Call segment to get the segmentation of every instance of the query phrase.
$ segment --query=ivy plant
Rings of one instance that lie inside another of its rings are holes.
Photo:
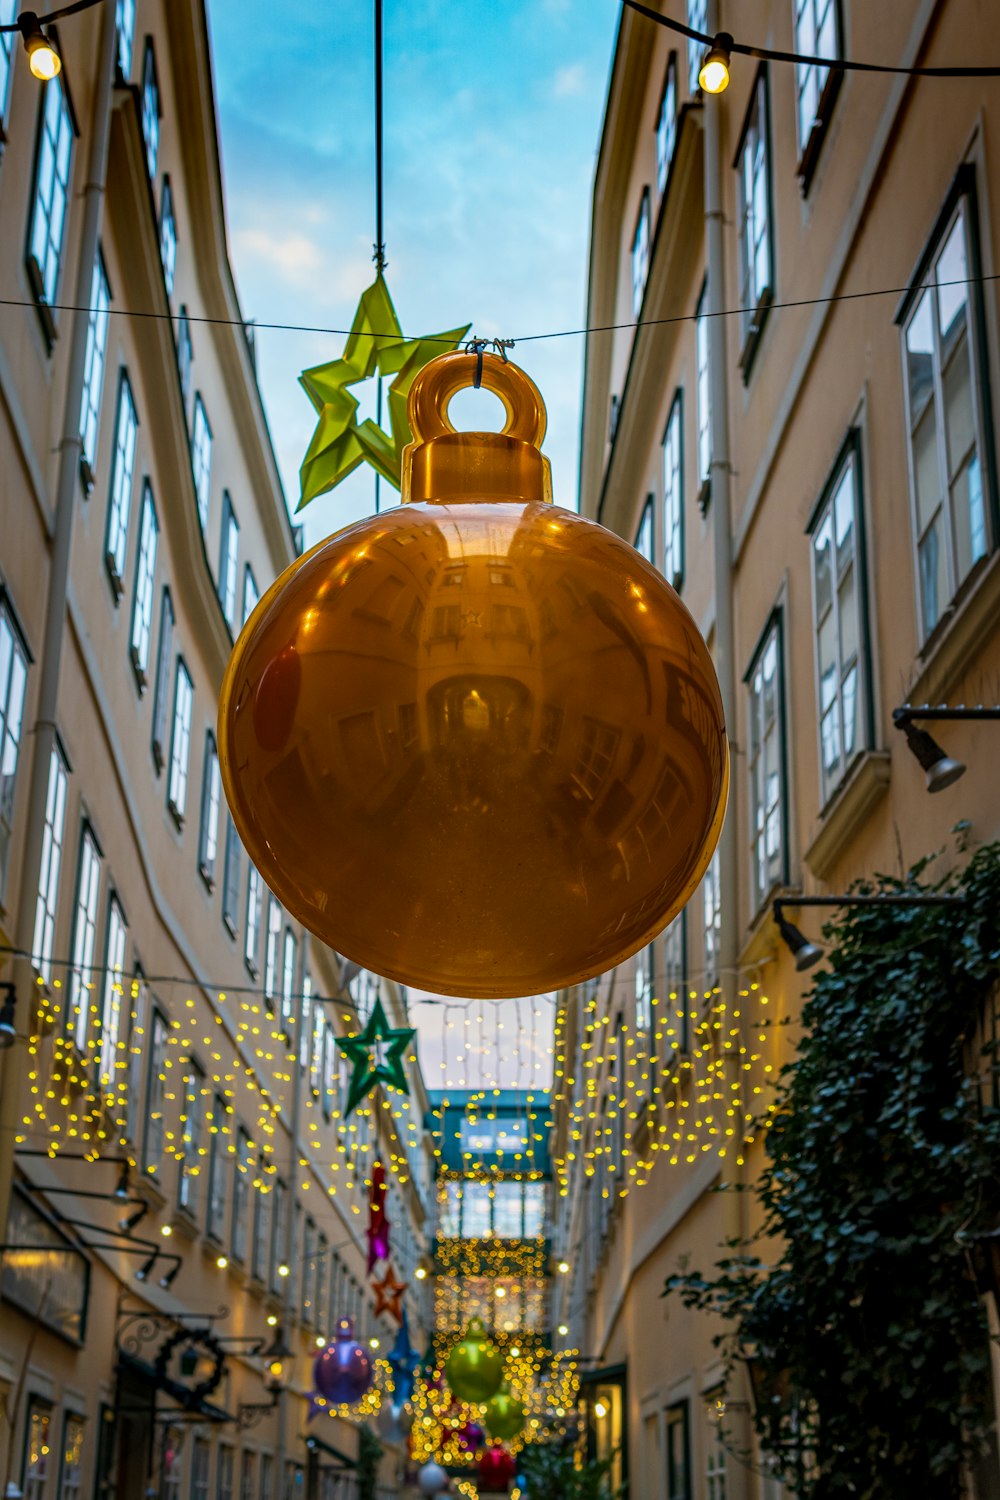
[[[926,860],[902,880],[884,877],[858,889],[889,895],[951,892],[964,898],[958,906],[844,906],[823,931],[830,952],[802,1008],[802,1034],[794,1058],[782,1071],[766,1135],[766,1165],[752,1186],[764,1228],[752,1242],[731,1244],[710,1274],[685,1272],[668,1278],[664,1295],[678,1294],[687,1306],[722,1315],[725,1331],[715,1338],[729,1364],[751,1359],[755,1425],[768,1466],[803,1500],[851,1496],[867,1500],[958,1500],[962,1469],[982,1462],[992,1422],[989,1336],[984,1301],[994,1244],[1000,1252],[1000,1099],[991,1020],[1000,970],[1000,843],[980,849],[960,870],[934,883]]]
[[[612,1472],[615,1465],[615,1454],[603,1459],[584,1460],[571,1446],[555,1442],[538,1442],[525,1445],[519,1457],[519,1467],[525,1481],[523,1492],[527,1500],[622,1500],[626,1489],[613,1483]]]

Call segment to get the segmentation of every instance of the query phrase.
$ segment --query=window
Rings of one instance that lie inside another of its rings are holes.
[[[592,800],[596,798],[612,767],[621,733],[612,726],[585,715],[582,720],[581,745],[579,755],[572,773],[573,779],[584,793]]]
[[[48,1406],[32,1400],[29,1405],[25,1433],[25,1446],[21,1488],[25,1500],[43,1500],[51,1468],[49,1460],[52,1455],[52,1412]]]
[[[279,1267],[284,1264],[283,1240],[286,1224],[286,1211],[287,1189],[285,1183],[277,1178],[272,1189],[273,1199],[271,1222],[270,1289],[275,1292],[281,1289],[283,1279],[279,1273]]]
[[[867,630],[860,504],[860,470],[856,434],[851,437],[810,525],[822,791],[824,803],[839,783],[858,750],[871,741],[871,713],[868,692]]]
[[[690,1478],[689,1449],[688,1402],[680,1402],[667,1408],[665,1415],[666,1427],[667,1492],[665,1500],[692,1500]]]
[[[214,735],[209,731],[206,737],[206,745],[203,778],[200,834],[199,845],[199,871],[209,890],[214,890],[218,849],[218,835],[221,793],[221,778],[219,760]]]
[[[154,764],[158,775],[165,762],[167,729],[169,706],[170,669],[173,656],[174,623],[175,619],[169,588],[164,587],[161,608],[161,624],[158,653],[151,742]]]
[[[135,0],[116,0],[117,62],[118,67],[123,79],[128,80],[131,66],[135,16]]]
[[[720,858],[717,850],[706,871],[703,881],[703,902],[705,969],[707,983],[714,984],[718,977],[718,968],[721,943],[720,870]]]
[[[143,484],[143,491],[130,643],[130,655],[140,692],[146,688],[149,663],[156,560],[158,545],[158,524],[151,484],[146,478]]]
[[[806,162],[814,153],[827,120],[832,102],[830,85],[838,75],[822,65],[799,63],[796,67],[796,87],[798,138],[801,155],[800,176],[807,177]],[[794,0],[795,51],[806,56],[838,58],[840,51],[838,0]]]
[[[239,537],[239,528],[228,491],[224,492],[218,591],[225,618],[232,633],[236,628],[237,594],[237,561]]]
[[[282,997],[281,1010],[283,1025],[287,1034],[289,1027],[294,1027],[295,1018],[294,1013],[295,964],[296,960],[296,937],[290,928],[286,928],[284,935],[282,971]]]
[[[312,1091],[318,1095],[323,1086],[323,1053],[325,1024],[323,1006],[317,1001],[312,1003],[312,1032],[309,1061],[309,1081]]]
[[[245,625],[260,598],[259,592],[252,568],[248,563],[244,571],[243,605],[242,612],[242,624]]]
[[[201,394],[196,392],[192,438],[192,468],[200,522],[203,532],[207,528],[209,509],[211,474],[212,436]]]
[[[910,452],[910,471],[921,637],[924,641],[935,629],[961,583],[991,546],[983,469],[981,397],[987,377],[979,337],[982,302],[980,286],[970,286],[968,277],[977,275],[978,258],[969,225],[975,221],[971,191],[962,193],[925,261],[918,285],[904,304],[903,345]]]
[[[165,285],[168,297],[173,294],[176,267],[177,245],[177,234],[172,189],[169,177],[164,175],[161,200],[160,225],[160,253]]]
[[[38,974],[47,983],[51,982],[53,946],[67,794],[67,766],[60,748],[57,744],[51,751],[38,892],[32,949],[34,966]]]
[[[632,297],[632,309],[634,317],[638,318],[641,308],[649,266],[650,244],[650,194],[648,187],[643,190],[639,213],[633,237],[631,255]]]
[[[178,371],[185,417],[187,417],[191,386],[193,353],[190,322],[186,306],[182,305],[179,312],[177,338],[177,353]]]
[[[339,1053],[336,1046],[335,1033],[330,1025],[326,1024],[324,1031],[324,1048],[321,1104],[325,1120],[330,1120],[337,1094]]]
[[[696,312],[696,407],[698,450],[698,475],[701,493],[701,503],[704,510],[709,493],[711,461],[711,394],[709,370],[709,332],[707,312],[707,277],[699,296]]]
[[[273,1469],[274,1461],[272,1455],[264,1453],[260,1457],[260,1489],[259,1500],[274,1500],[273,1485]]]
[[[179,1205],[194,1217],[198,1209],[198,1187],[204,1130],[204,1075],[193,1061],[189,1061],[186,1067],[180,1124],[182,1155],[178,1188]]]
[[[770,168],[767,117],[767,73],[762,67],[758,73],[737,156],[738,190],[738,226],[740,281],[739,289],[741,328],[743,339],[742,366],[746,379],[767,308],[773,297],[773,268],[770,197]]]
[[[689,38],[687,46],[689,86],[691,94],[700,92],[699,72],[706,50],[704,43]],[[707,22],[707,0],[687,0],[687,25],[691,28],[705,34]]]
[[[683,583],[684,569],[683,484],[682,412],[683,408],[682,391],[678,388],[672,403],[663,438],[664,548],[664,576],[674,588],[679,590]]]
[[[675,1050],[689,1051],[689,1033],[686,988],[687,939],[685,911],[682,910],[667,927],[663,935],[663,984],[661,988],[664,995],[666,1016],[664,1053],[668,1054]]]
[[[71,950],[73,964],[70,975],[69,1014],[72,1018],[73,1035],[78,1049],[83,1053],[90,1027],[90,991],[93,987],[92,972],[95,946],[101,867],[101,854],[91,828],[84,823],[81,838]]]
[[[524,1213],[523,1234],[526,1239],[543,1238],[545,1231],[545,1186],[543,1182],[529,1181],[524,1184]]]
[[[307,1073],[310,1066],[310,1052],[313,1034],[312,1001],[312,978],[306,968],[302,977],[301,1012],[299,1042],[299,1062],[303,1072]]]
[[[258,1500],[256,1485],[257,1479],[257,1455],[254,1451],[243,1449],[241,1464],[240,1500]]]
[[[248,880],[244,955],[247,968],[253,976],[257,976],[259,965],[259,940],[263,885],[261,877],[254,864],[248,860]]]
[[[785,879],[785,767],[782,640],[780,616],[775,614],[765,633],[748,676],[749,694],[750,738],[748,759],[752,827],[751,831],[755,908],[759,907],[773,886]]]
[[[117,895],[112,893],[109,900],[108,909],[101,1019],[99,1083],[105,1093],[116,1093],[122,997],[127,939],[127,926],[124,913]]]
[[[13,820],[16,781],[24,705],[28,658],[23,640],[0,598],[0,894],[4,888]]]
[[[655,950],[653,945],[647,945],[635,954],[634,963],[635,1026],[639,1030],[648,1034],[651,1030],[652,1007],[651,1002],[654,991],[655,959]]]
[[[232,1447],[220,1443],[218,1450],[217,1475],[216,1495],[218,1500],[233,1500],[234,1470],[234,1453]]]
[[[0,141],[4,138],[3,124],[12,69],[11,63],[15,42],[16,32],[0,32]],[[11,26],[15,23],[16,9],[15,0],[0,0],[0,25]]]
[[[328,1251],[328,1241],[324,1232],[318,1231],[315,1265],[315,1294],[313,1324],[321,1334],[326,1328],[326,1282]]]
[[[151,182],[155,180],[157,168],[161,111],[158,78],[152,41],[147,37],[144,56],[141,114],[141,122],[149,178]]]
[[[200,1438],[195,1438],[193,1448],[191,1471],[191,1488],[190,1492],[191,1500],[209,1500],[209,1468],[210,1452],[208,1440]]]
[[[262,1185],[255,1187],[254,1202],[254,1234],[252,1256],[252,1276],[262,1283],[267,1279],[268,1272],[271,1226],[271,1192]]]
[[[81,441],[81,467],[85,487],[88,492],[92,486],[97,447],[99,418],[109,320],[110,290],[102,253],[98,248],[92,277],[85,354],[85,362],[80,421]]]
[[[82,1474],[85,1427],[84,1419],[76,1414],[67,1412],[64,1417],[63,1440],[60,1471],[59,1490],[59,1500],[80,1500],[82,1489]]]
[[[167,1023],[160,1011],[153,1011],[150,1044],[148,1054],[148,1065],[143,1158],[144,1170],[151,1176],[158,1172],[164,1147],[165,1129],[164,1109],[166,1090],[165,1068],[167,1039]]]
[[[208,1216],[206,1227],[208,1234],[221,1243],[225,1240],[225,1220],[227,1203],[225,1161],[226,1104],[223,1098],[217,1094],[213,1097],[211,1114],[209,1115]]]
[[[252,1178],[251,1145],[247,1132],[240,1126],[237,1135],[237,1149],[232,1198],[233,1207],[231,1248],[234,1258],[242,1263],[246,1258],[249,1196]]]
[[[62,81],[57,77],[44,85],[43,109],[29,237],[28,271],[35,295],[41,303],[52,304],[57,298],[69,186],[74,130]],[[49,337],[54,331],[54,325],[46,324]]]
[[[123,582],[135,457],[138,420],[129,380],[124,368],[120,374],[115,434],[115,444],[112,465],[105,549],[105,555],[116,596],[120,597],[124,590]]]
[[[175,693],[168,790],[168,807],[179,827],[183,823],[186,800],[193,692],[192,681],[182,657],[178,657],[176,666]]]
[[[708,1427],[706,1447],[705,1490],[705,1500],[727,1500],[726,1466],[727,1460],[724,1431],[722,1426],[721,1397],[711,1403],[707,1409],[707,1423]]]
[[[273,1012],[273,1000],[276,994],[278,957],[278,946],[281,934],[282,919],[280,905],[275,897],[269,893],[268,900],[268,916],[265,946],[264,981],[264,993]]]
[[[313,1219],[307,1215],[305,1221],[302,1267],[301,1306],[301,1318],[303,1322],[315,1326],[316,1320],[315,1305],[316,1226]]]
[[[648,496],[644,506],[634,543],[635,549],[646,560],[655,566],[654,522],[653,511],[653,496]]]
[[[672,52],[669,58],[656,125],[657,190],[661,195],[665,190],[676,142],[678,102],[676,80],[676,54]]]
[[[231,936],[235,937],[238,929],[238,909],[240,884],[241,846],[238,833],[231,817],[227,813],[222,910],[223,920]]]

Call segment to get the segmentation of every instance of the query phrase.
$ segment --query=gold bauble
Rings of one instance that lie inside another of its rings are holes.
[[[554,990],[607,970],[650,940],[681,908],[700,882],[717,842],[726,807],[729,766],[721,699],[711,658],[691,616],[664,578],[629,545],[600,526],[552,504],[549,462],[540,454],[546,411],[536,387],[518,367],[485,355],[481,382],[500,396],[508,416],[502,433],[456,433],[446,415],[453,394],[473,382],[478,356],[454,352],[431,361],[412,384],[407,415],[416,440],[405,450],[401,506],[353,525],[318,545],[289,567],[262,598],[234,648],[219,700],[219,745],[225,793],[248,854],[286,909],[333,949],[377,974],[442,994],[495,998]]]

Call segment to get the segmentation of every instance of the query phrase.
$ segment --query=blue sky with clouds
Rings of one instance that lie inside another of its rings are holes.
[[[406,332],[435,332],[469,322],[484,336],[504,336],[582,325],[592,177],[618,10],[613,0],[385,0],[385,225],[389,288]],[[373,0],[316,0],[301,7],[258,0],[209,0],[231,253],[245,316],[260,320],[348,328],[359,296],[373,276],[374,202]],[[313,428],[313,411],[296,380],[303,367],[340,356],[342,338],[263,330],[258,337],[259,377],[290,505],[298,502],[297,470]],[[557,503],[575,506],[583,340],[576,338],[521,345],[514,354],[541,387],[549,409],[549,439]],[[366,468],[303,513],[310,543],[373,510],[373,476]],[[494,397],[471,393],[452,408],[459,425],[497,425]],[[363,415],[374,409],[359,387]]]

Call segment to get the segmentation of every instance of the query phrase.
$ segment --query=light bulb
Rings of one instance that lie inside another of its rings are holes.
[[[33,12],[23,12],[18,19],[18,24],[28,58],[29,69],[38,80],[45,82],[52,80],[60,73],[62,65],[60,57],[52,44],[43,33],[37,15]]]
[[[732,38],[728,33],[718,33],[715,38],[700,67],[698,76],[700,88],[706,93],[716,95],[720,94],[729,86]]]

